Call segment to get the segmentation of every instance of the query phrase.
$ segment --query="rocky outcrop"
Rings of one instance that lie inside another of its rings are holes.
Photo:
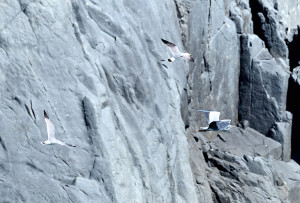
[[[252,11],[253,15],[254,27],[254,33],[258,35],[265,43],[270,53],[274,58],[278,58],[287,59],[288,55],[288,48],[284,40],[285,40],[286,35],[282,17],[278,10],[281,5],[271,0],[255,0],[249,1]]]
[[[194,64],[191,63],[188,78],[188,93],[190,121],[191,128],[195,129],[199,129],[199,122],[204,123],[204,121],[200,114],[194,110],[199,108],[211,110],[216,110],[221,112],[221,118],[231,118],[233,123],[236,124],[238,120],[238,100],[239,90],[238,92],[240,66],[239,51],[239,39],[235,24],[229,17],[229,9],[239,8],[232,1],[232,4],[222,1],[196,1],[190,11],[189,22],[190,32],[190,49],[195,56],[197,56]],[[251,29],[251,25],[245,24],[249,18],[249,13],[245,12],[245,18],[240,11],[240,25],[247,30]],[[204,15],[199,15],[200,12]]]
[[[239,116],[241,120],[249,120],[250,126],[262,133],[267,134],[269,130],[275,122],[282,122],[286,116],[286,103],[287,91],[289,75],[286,68],[282,64],[275,60],[264,46],[264,42],[255,35],[247,35],[245,34],[241,36],[241,63],[240,86],[240,95]]]
[[[300,90],[299,75],[300,67],[295,67],[289,81],[289,86],[287,104],[288,109],[293,113],[293,118],[292,125],[293,123],[292,132],[291,144],[292,150],[291,154],[293,159],[299,163],[300,161],[300,151],[298,146],[299,146],[300,139],[298,135],[299,135],[300,131],[299,127],[300,117],[300,110],[299,105],[300,99],[298,95]]]
[[[229,202],[294,202],[298,200],[300,187],[299,166],[293,160],[289,161],[291,116],[285,109],[288,81],[288,54],[285,42],[286,34],[282,32],[287,26],[281,18],[280,1],[267,1],[225,0],[208,1],[194,0],[103,1],[83,0],[11,0],[0,3],[0,107],[0,194],[2,202]],[[230,118],[234,127],[230,131],[221,133],[196,132],[204,122],[202,115],[196,112],[197,108],[212,109],[221,111],[221,119]],[[60,146],[42,146],[40,142],[46,140],[46,127],[43,117],[43,110],[47,111],[56,128],[57,137],[61,140],[75,144],[76,148]],[[159,38],[170,40],[193,55],[196,63],[190,63],[180,60],[170,63],[160,61],[169,57],[168,49]],[[258,10],[253,9],[258,4]]]
[[[288,163],[281,161],[281,144],[265,136],[250,128],[243,129],[239,128],[232,128],[230,131],[221,133],[215,132],[193,133],[189,141],[193,152],[198,151],[199,154],[203,154],[200,159],[208,164],[206,173],[210,186],[212,192],[213,202],[298,202],[296,193],[288,191],[298,190],[300,178],[299,165],[293,161]],[[202,176],[200,172],[196,179],[196,184],[201,185],[205,185],[200,181]],[[192,163],[197,163],[200,168],[201,161]]]
[[[159,41],[161,37],[177,43],[181,47],[178,22],[175,15],[176,7],[173,1],[125,1],[121,3],[117,1],[104,2],[96,1],[46,1],[22,1],[13,0],[0,3],[2,19],[0,27],[0,80],[1,106],[0,115],[1,157],[0,188],[1,201],[16,202],[158,202],[197,202],[197,197],[194,186],[184,125],[180,112],[181,102],[180,95],[185,91],[188,68],[182,60],[172,64],[163,64],[159,61],[168,57],[167,47]],[[46,128],[43,116],[44,108],[56,127],[57,137],[63,141],[74,143],[77,147],[72,149],[58,146],[43,146],[39,143],[47,138]],[[167,13],[163,17],[159,13]]]

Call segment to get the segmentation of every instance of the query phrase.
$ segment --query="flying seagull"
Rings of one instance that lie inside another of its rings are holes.
[[[48,140],[47,140],[43,142],[41,142],[41,144],[46,145],[52,145],[56,144],[69,146],[73,147],[77,147],[76,146],[66,143],[65,143],[61,141],[56,139],[55,136],[55,128],[53,124],[50,120],[46,112],[44,110],[44,116],[47,127]]]
[[[161,39],[163,43],[167,45],[169,48],[173,56],[174,57],[172,57],[168,59],[166,59],[170,62],[172,62],[178,58],[180,58],[180,57],[187,61],[195,62],[194,61],[194,60],[191,55],[192,54],[186,53],[184,53],[180,52],[179,48],[174,44],[166,40],[162,39]]]
[[[202,127],[199,129],[204,130],[220,131],[227,130],[230,128],[230,124],[231,120],[225,119],[227,120],[219,120],[220,112],[216,111],[202,110],[196,110],[205,113],[206,121],[206,125],[207,123],[208,127]]]

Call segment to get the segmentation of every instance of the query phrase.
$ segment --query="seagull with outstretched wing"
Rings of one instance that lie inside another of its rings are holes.
[[[216,111],[204,110],[197,110],[197,111],[205,113],[206,123],[208,126],[209,127],[200,127],[200,130],[205,131],[222,131],[227,130],[231,127],[230,122],[231,124],[231,120],[227,119],[223,120],[219,120],[220,112]]]
[[[202,130],[206,130],[217,131],[224,131],[228,130],[231,126],[230,127],[231,120],[227,119],[225,120],[220,120],[211,122],[208,127],[202,127],[201,131]]]
[[[47,128],[48,140],[44,141],[45,142],[41,142],[41,144],[46,145],[55,145],[53,144],[63,145],[67,146],[76,147],[76,146],[66,143],[65,143],[61,141],[56,139],[55,136],[55,128],[53,124],[50,120],[45,110],[44,112],[44,116]]]
[[[219,120],[220,112],[216,111],[204,110],[198,110],[196,111],[203,112],[205,113],[206,123],[208,126],[211,122],[215,121],[218,121]]]
[[[191,55],[192,54],[186,53],[182,53],[176,45],[166,40],[162,39],[161,39],[164,44],[166,44],[169,48],[173,56],[174,57],[172,57],[166,60],[170,61],[168,62],[172,62],[174,61],[178,58],[183,58],[184,60],[194,62],[194,60]]]

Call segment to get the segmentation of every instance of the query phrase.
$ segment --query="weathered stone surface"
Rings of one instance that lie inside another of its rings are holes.
[[[251,0],[250,3],[253,15],[254,27],[254,33],[258,35],[265,43],[269,51],[274,58],[280,58],[287,59],[288,55],[288,49],[286,44],[284,40],[285,40],[286,35],[282,17],[279,13],[277,9],[276,9],[278,5],[272,0]]]
[[[240,95],[239,116],[240,120],[248,120],[251,127],[264,134],[266,134],[275,122],[283,121],[285,114],[287,91],[289,74],[286,71],[286,67],[279,63],[273,58],[265,47],[263,42],[256,35],[244,34],[241,37],[241,63],[240,86]]]
[[[237,33],[241,34],[244,33],[253,33],[253,23],[251,18],[252,18],[249,5],[247,1],[239,1],[236,3],[237,2],[232,2],[229,10],[230,12],[230,19],[234,22],[236,27]]]
[[[194,153],[198,148],[198,153],[202,152],[204,158],[199,157],[200,160],[204,159],[208,164],[206,177],[201,179],[208,179],[213,195],[213,202],[297,202],[298,193],[294,192],[299,190],[300,176],[300,166],[293,161],[287,163],[280,161],[281,157],[279,152],[281,152],[281,145],[275,141],[262,135],[251,128],[241,129],[237,128],[233,128],[227,132],[217,133],[197,133],[193,134],[194,139],[190,139],[189,142],[194,142],[194,146],[190,143],[193,148]],[[209,150],[202,150],[206,145],[208,145]],[[273,154],[265,153],[271,150],[273,149]],[[199,141],[198,147],[195,147]]]
[[[222,150],[224,151],[229,150],[231,154],[233,154],[241,157],[245,155],[254,156],[261,156],[267,158],[272,157],[275,159],[280,160],[282,155],[282,148],[281,144],[263,135],[256,131],[251,128],[242,129],[235,127],[227,131],[221,132],[201,132],[210,142],[210,148],[213,150],[217,149],[218,150]]]
[[[221,118],[230,118],[235,125],[238,120],[238,89],[240,64],[239,57],[239,39],[235,24],[229,17],[229,13],[230,5],[235,1],[196,1],[190,11],[190,47],[196,58],[195,63],[190,65],[188,80],[189,109],[190,115],[190,126],[194,129],[199,129],[199,121],[205,123],[199,112],[194,111],[199,108],[211,110],[216,110],[221,112]],[[199,15],[200,12],[204,15]]]
[[[300,109],[299,102],[300,104],[300,99],[299,95],[300,89],[299,76],[298,78],[300,67],[295,67],[291,76],[289,80],[289,85],[287,103],[287,109],[293,114],[292,127],[292,134],[291,143],[292,151],[291,149],[292,158],[299,163],[300,163],[300,148],[299,150],[300,136],[299,137],[300,130],[299,126],[300,118]]]
[[[282,160],[285,161],[290,161],[291,155],[291,139],[292,121],[292,116],[289,112],[289,121],[287,122],[276,122],[270,130],[268,134],[272,139],[277,141],[282,144]]]
[[[276,7],[283,19],[283,24],[287,29],[287,34],[288,36],[292,34],[294,29],[297,29],[298,25],[299,27],[299,23],[298,19],[300,18],[300,5],[298,0],[278,0],[274,1],[274,3],[276,6]]]
[[[177,43],[181,47],[179,29],[175,13],[176,7],[173,1],[88,1],[50,0],[24,1],[10,0],[0,2],[1,17],[0,32],[0,91],[1,99],[0,120],[1,152],[0,191],[1,201],[18,202],[198,202],[190,164],[188,146],[185,134],[184,124],[181,118],[181,95],[185,90],[188,67],[184,61],[179,60],[172,64],[167,63],[165,68],[159,61],[169,56],[167,47],[159,41],[161,37]],[[62,140],[77,145],[74,149],[58,146],[43,146],[39,143],[47,138],[46,128],[42,113],[45,109],[56,127],[57,137]]]
[[[294,68],[291,76],[294,81],[294,82],[298,83],[299,86],[300,84],[300,66],[298,66]]]
[[[257,1],[263,8],[259,26],[252,22],[255,12],[248,0],[173,0],[122,1],[112,0],[3,0],[0,4],[0,167],[0,194],[2,202],[209,202],[295,202],[299,196],[299,166],[292,161],[286,163],[276,160],[282,157],[282,146],[254,130],[266,131],[277,122],[284,122],[285,107],[287,56],[284,41],[286,25],[281,25],[280,12],[270,9],[271,1]],[[234,126],[240,120],[244,129],[234,128],[227,132],[206,134],[191,132],[198,129],[203,120],[195,110],[199,108],[221,110],[221,119],[230,118]],[[46,139],[46,128],[42,113],[45,108],[56,128],[57,138],[78,146],[72,149],[61,146],[43,146],[39,143]],[[168,39],[193,55],[196,63],[190,63],[180,60],[170,63],[160,62],[169,56],[168,48],[161,42],[160,38]],[[264,47],[261,40],[253,35],[259,27],[264,29],[263,36],[271,55]],[[241,108],[250,108],[249,118],[239,119]],[[249,37],[252,44],[243,45],[245,36]],[[243,102],[239,103],[242,91],[245,97]],[[248,85],[257,88],[259,95],[252,89]],[[248,102],[248,94],[255,100]],[[246,76],[253,76],[251,82]],[[286,131],[278,128],[280,133]]]

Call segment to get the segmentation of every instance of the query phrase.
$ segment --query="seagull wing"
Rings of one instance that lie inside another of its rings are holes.
[[[230,120],[222,120],[218,121],[214,121],[209,124],[209,129],[213,130],[217,130],[221,131],[228,130],[230,124]]]
[[[55,139],[55,128],[53,124],[50,120],[46,112],[44,110],[44,116],[47,128],[48,138],[49,141]]]
[[[203,112],[212,112],[208,110],[203,110],[199,109],[196,111]]]
[[[174,44],[166,40],[162,39],[161,39],[163,43],[167,45],[172,53],[173,55],[177,55],[181,54],[181,53],[178,47]]]
[[[195,62],[194,61],[194,60],[192,56],[190,55],[192,54],[186,53],[182,53],[180,57],[187,61]]]
[[[54,139],[53,142],[54,143],[65,146],[76,147],[76,146],[71,144],[60,141],[61,140]]]
[[[199,110],[196,111],[203,112],[205,113],[206,123],[208,126],[211,122],[215,121],[218,121],[219,120],[220,112],[216,111],[204,110],[199,109]]]
[[[230,125],[231,120],[221,120],[217,122],[218,126],[219,129],[222,130],[228,130]]]

